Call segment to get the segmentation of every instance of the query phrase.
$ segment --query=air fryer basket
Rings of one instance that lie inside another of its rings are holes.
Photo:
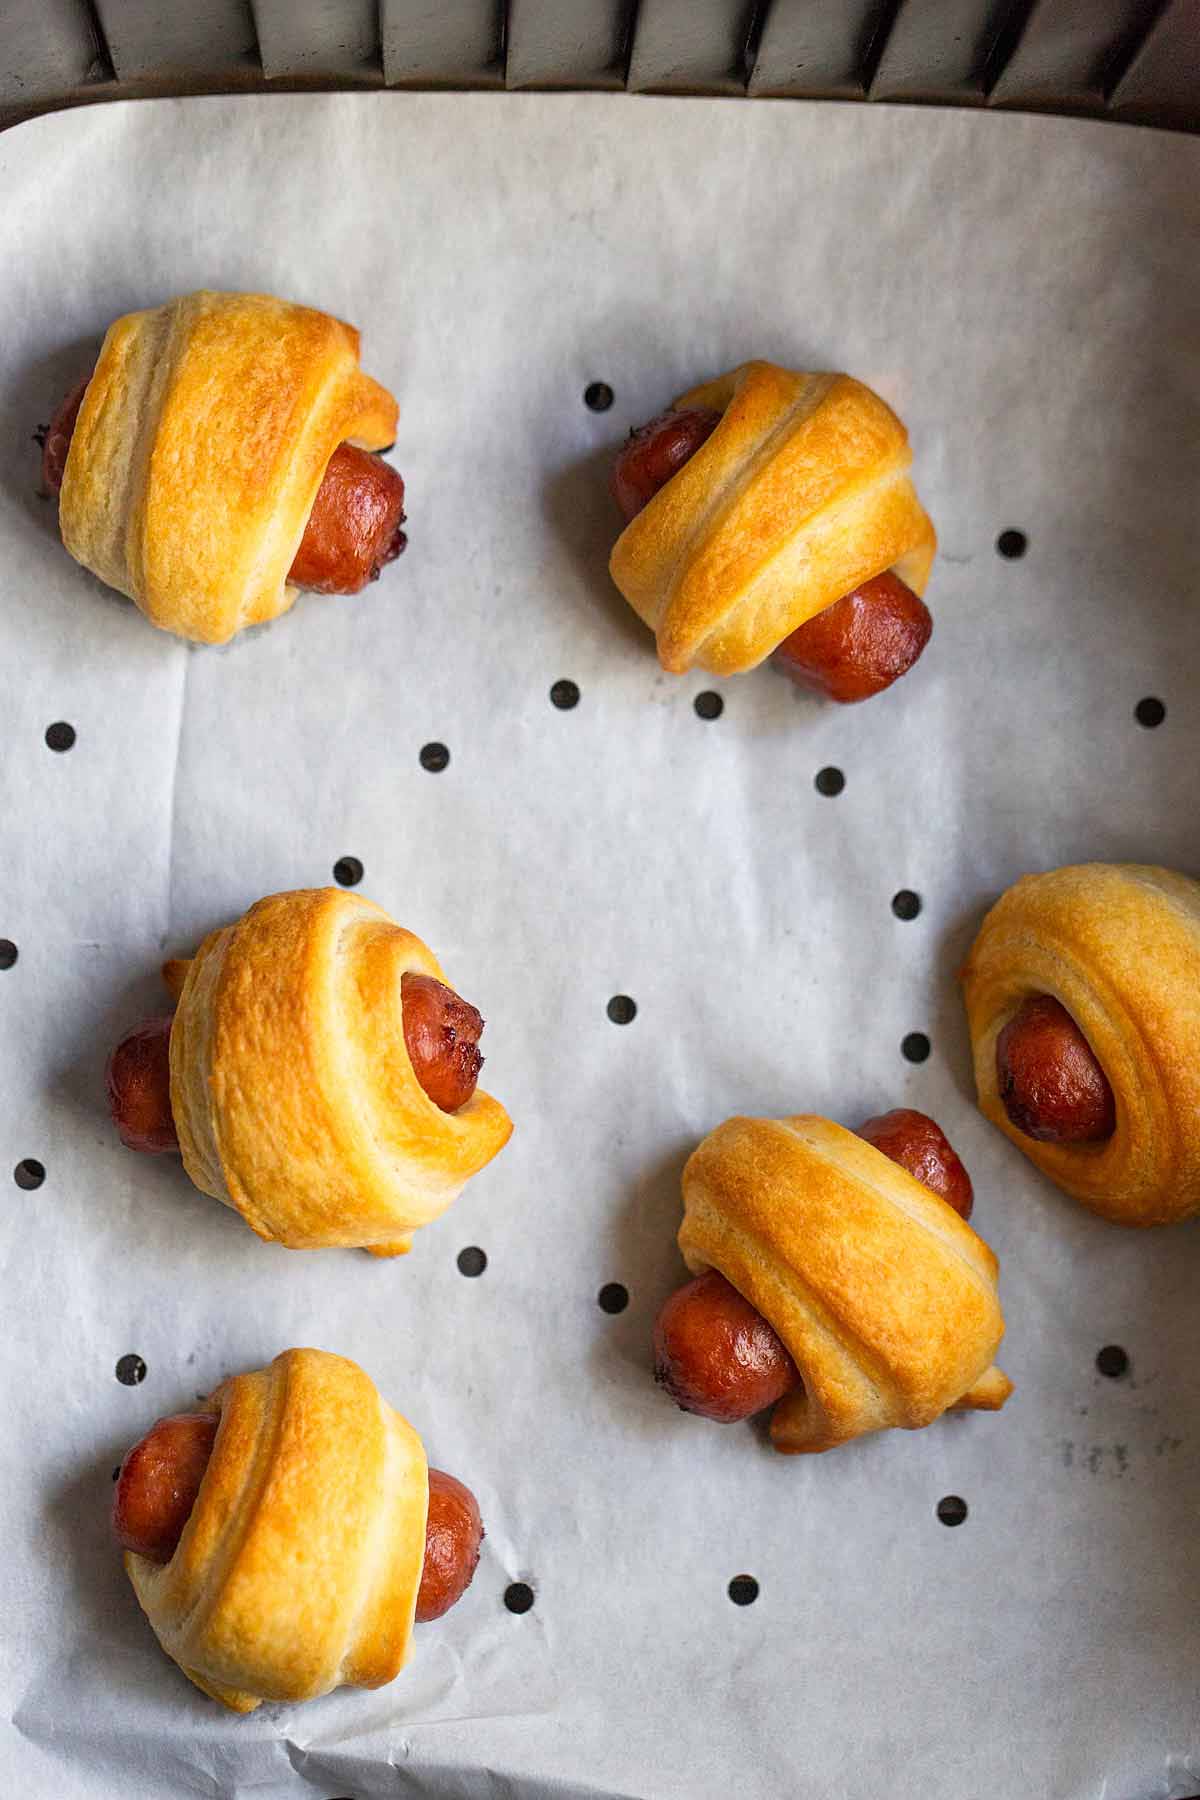
[[[9,0],[0,13],[0,126],[55,107],[146,95],[361,87],[552,88],[955,104],[1088,115],[1190,131],[1200,130],[1200,7],[1195,0],[441,0],[436,7],[407,0],[201,0],[164,6],[161,0]]]

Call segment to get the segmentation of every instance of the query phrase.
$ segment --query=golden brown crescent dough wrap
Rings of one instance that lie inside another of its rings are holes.
[[[277,617],[291,606],[298,592],[286,581],[327,465],[337,445],[347,440],[368,450],[384,449],[395,437],[397,406],[390,393],[360,371],[358,331],[327,314],[266,296],[200,292],[119,319],[110,326],[80,409],[66,464],[60,499],[60,532],[71,556],[133,601],[155,625],[198,643],[224,643],[244,627]]]
[[[696,664],[720,676],[758,665],[804,622],[883,571],[892,570],[919,596],[925,591],[937,538],[907,473],[912,458],[904,426],[873,391],[848,375],[794,372],[756,360],[687,393],[673,403],[677,409],[708,408],[723,414],[711,436],[624,529],[613,548],[609,570],[625,598],[655,632],[662,667],[678,674]]]
[[[714,1267],[760,1312],[781,1338],[799,1370],[802,1385],[777,1403],[770,1422],[773,1446],[785,1453],[820,1452],[880,1428],[926,1426],[950,1408],[999,1409],[1013,1389],[993,1361],[1005,1328],[997,1294],[998,1264],[991,1250],[948,1204],[873,1146],[827,1118],[803,1115],[780,1120],[734,1117],[715,1129],[693,1153],[683,1173],[684,1215],[678,1242],[693,1274]]]
[[[479,1088],[456,1113],[443,1112],[424,1092],[412,1067],[404,1037],[401,983],[407,971],[447,980],[430,949],[370,901],[336,888],[288,892],[261,900],[237,923],[209,935],[188,967],[170,1039],[171,1106],[186,1170],[199,1189],[237,1209],[256,1233],[294,1248],[355,1245],[385,1256],[408,1250],[414,1230],[440,1216],[470,1178],[505,1146],[513,1126],[502,1105]]]
[[[406,1661],[425,1555],[428,1472],[422,1441],[354,1362],[321,1350],[294,1349],[281,1354],[265,1369],[226,1380],[207,1403],[221,1420],[192,1514],[171,1560],[163,1566],[128,1552],[124,1563],[139,1601],[164,1650],[202,1691],[243,1713],[267,1700],[301,1702],[344,1684],[374,1688],[393,1679]]]

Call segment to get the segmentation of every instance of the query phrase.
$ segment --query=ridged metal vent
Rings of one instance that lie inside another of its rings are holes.
[[[0,9],[0,125],[63,105],[136,95],[396,86],[507,89],[554,88],[956,104],[1081,114],[1200,131],[1200,0],[507,0],[267,0],[5,0]]]

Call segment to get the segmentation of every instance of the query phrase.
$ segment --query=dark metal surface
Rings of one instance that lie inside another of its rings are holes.
[[[561,0],[508,0],[505,84],[510,88],[549,87],[620,88],[625,85],[633,7],[628,0],[582,0],[565,6]]]
[[[250,0],[200,0],[189,6],[165,6],[150,0],[94,0],[94,15],[115,76],[120,81],[206,77],[217,79],[232,71],[250,67],[261,73],[258,40]]]
[[[759,9],[747,0],[639,0],[632,39],[627,84],[632,91],[732,93],[745,92],[749,70],[749,45]]]
[[[334,79],[370,77],[381,72],[381,38],[378,0],[254,0],[253,12],[263,71],[268,80],[316,76]]]
[[[1141,0],[1039,0],[1003,69],[999,72],[991,97],[995,104],[1035,107],[1063,105],[1101,112],[1133,55],[1151,29],[1161,6]]]
[[[763,20],[748,90],[751,94],[865,99],[881,46],[885,43],[898,10],[898,0],[775,0]]]
[[[504,78],[504,45],[505,9],[500,0],[380,0],[382,77],[387,84],[473,86],[502,86]]]
[[[97,68],[97,43],[87,9],[74,0],[9,0],[0,11],[0,119],[13,107],[38,105],[46,96],[76,90],[103,72]]]
[[[584,89],[944,103],[1068,112],[1200,132],[1200,0],[2,0],[0,7],[0,126],[55,107],[150,94],[395,86]]]
[[[897,14],[883,46],[870,91],[873,98],[968,104],[984,104],[1012,46],[1016,46],[1033,8],[1029,0],[907,0]]]

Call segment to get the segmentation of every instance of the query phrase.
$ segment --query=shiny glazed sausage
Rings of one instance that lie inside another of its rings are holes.
[[[192,1511],[211,1454],[219,1420],[215,1414],[196,1413],[175,1415],[158,1420],[121,1463],[113,1501],[113,1531],[121,1547],[162,1565],[170,1561]]]
[[[215,1414],[179,1414],[159,1420],[127,1454],[118,1473],[112,1511],[113,1531],[121,1547],[164,1566],[172,1559],[196,1501],[213,1447],[219,1421]],[[424,1623],[444,1615],[462,1596],[476,1572],[484,1531],[478,1505],[471,1491],[453,1477],[431,1467],[424,1564],[416,1608],[416,1620]]]
[[[632,433],[615,460],[610,479],[612,493],[627,522],[634,518],[705,442],[720,421],[721,414],[710,409],[667,410]]]
[[[141,1152],[162,1153],[180,1149],[171,1110],[169,1048],[172,1017],[166,1016],[146,1021],[120,1041],[110,1056],[105,1076],[110,1110],[124,1146]]]
[[[890,570],[870,580],[802,624],[774,651],[774,665],[797,684],[845,705],[868,699],[890,686],[916,663],[931,638],[934,621],[921,599]]]
[[[442,1616],[459,1601],[473,1578],[479,1559],[484,1530],[478,1504],[472,1491],[446,1472],[429,1468],[429,1498],[424,1566],[416,1606],[416,1622],[429,1622]]]
[[[872,1118],[859,1127],[856,1134],[867,1141],[946,1201],[965,1220],[969,1220],[973,1206],[973,1188],[965,1167],[936,1122],[928,1116],[912,1109],[900,1108]]]
[[[654,1334],[655,1378],[681,1409],[725,1424],[743,1420],[773,1404],[800,1382],[792,1357],[768,1322],[717,1270],[708,1270],[669,1297],[658,1315]]]
[[[71,440],[83,398],[90,380],[90,376],[80,382],[61,402],[54,414],[42,440],[42,471],[43,487],[48,493],[56,495],[60,492]]]
[[[467,1103],[475,1089],[484,1060],[477,1044],[485,1023],[478,1011],[433,977],[408,972],[402,978],[403,1027],[406,1047],[418,1081],[429,1098],[442,1110],[451,1114]]]
[[[659,1313],[654,1335],[655,1379],[682,1409],[722,1423],[743,1420],[771,1405],[801,1383],[801,1377],[787,1349],[769,1323],[721,1274],[711,1269],[670,1296]],[[969,1217],[974,1197],[967,1172],[938,1126],[928,1116],[909,1109],[898,1109],[867,1121],[858,1134],[945,1199],[964,1218]]]
[[[398,472],[381,457],[345,443],[337,447],[328,464],[288,578],[293,585],[328,594],[357,594],[405,549],[404,483]],[[44,438],[42,468],[44,488],[53,495],[60,492],[72,435],[90,376],[67,396],[56,411]]]
[[[344,443],[333,452],[310,513],[300,548],[291,566],[288,581],[304,589],[330,594],[353,594],[378,578],[382,568],[399,556],[408,541],[401,527],[406,515],[403,510],[404,484],[398,472],[383,458]]]
[[[996,1037],[996,1071],[1000,1097],[1010,1121],[1022,1133],[1038,1141],[1069,1144],[1103,1141],[1112,1135],[1116,1122],[1113,1091],[1084,1034],[1066,1009],[1050,994],[1029,997]]]

